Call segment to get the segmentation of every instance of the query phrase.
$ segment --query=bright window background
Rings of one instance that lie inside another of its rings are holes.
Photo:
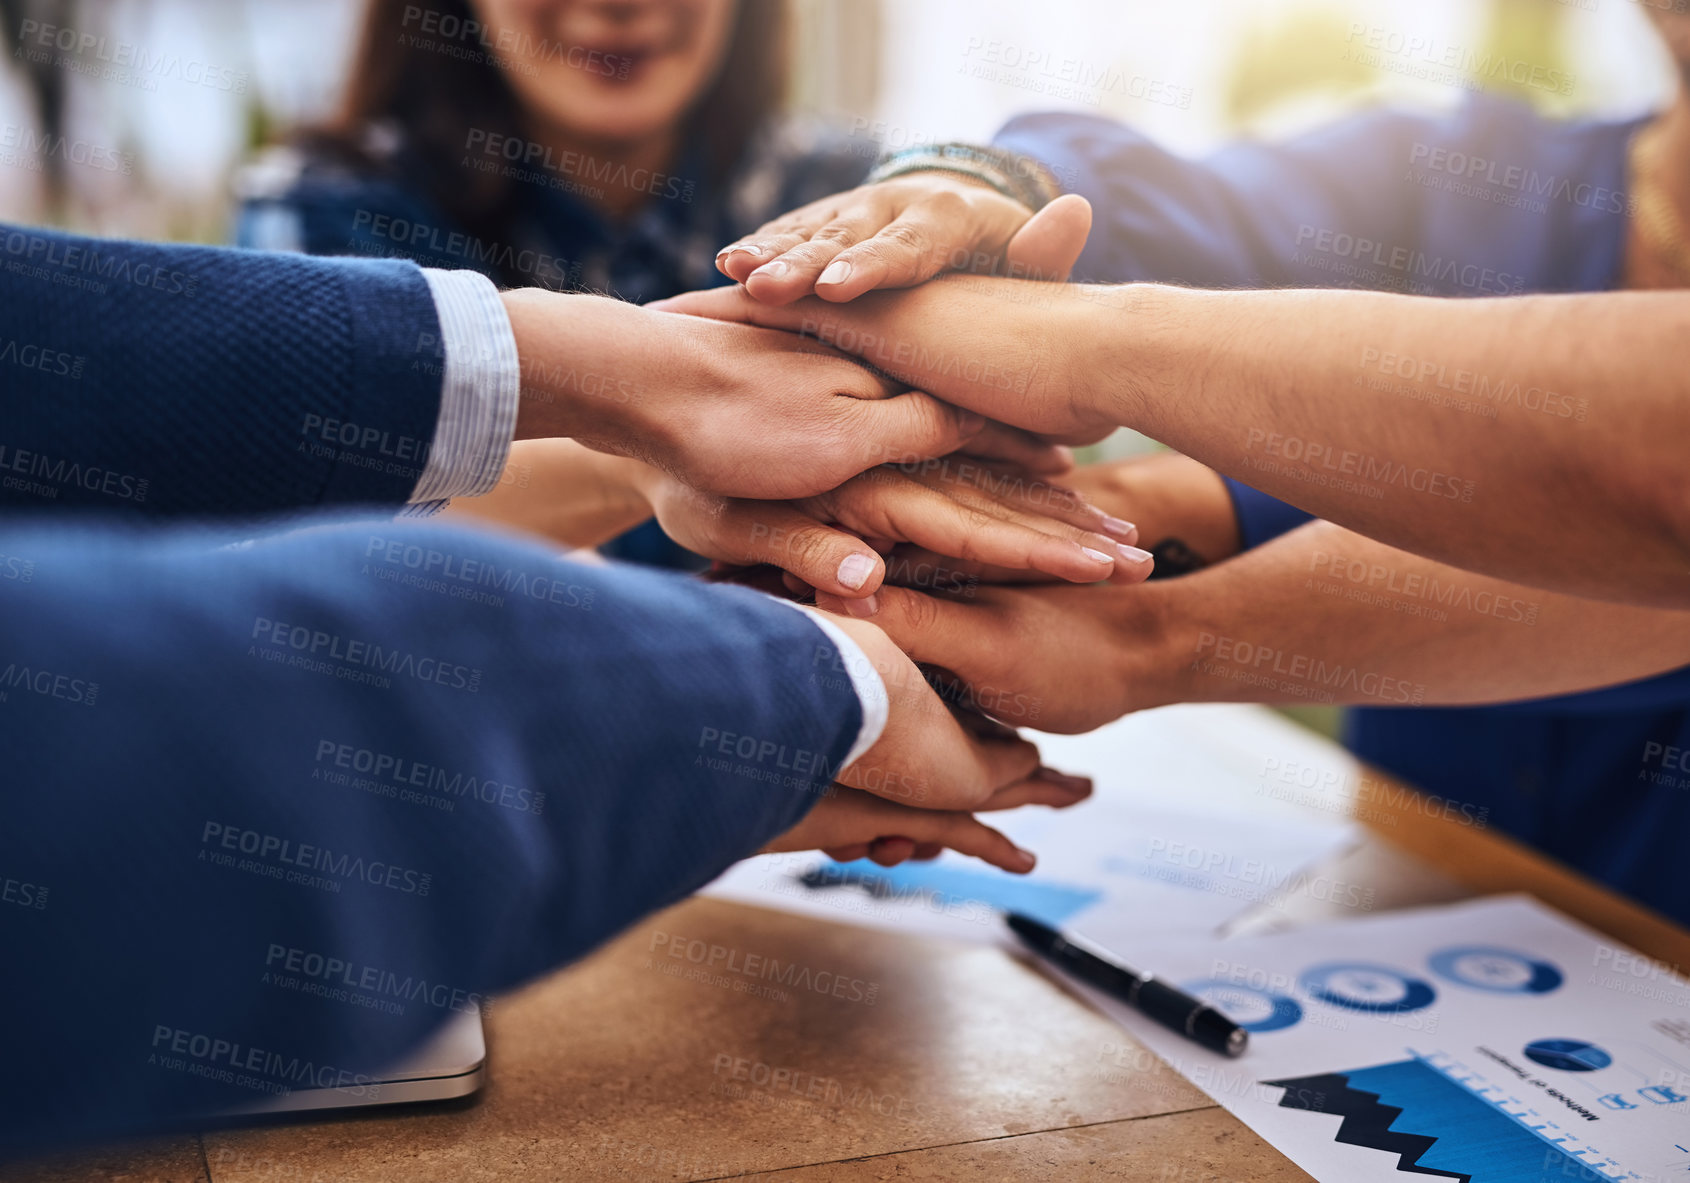
[[[1447,106],[1462,99],[1462,82],[1518,94],[1560,114],[1629,114],[1657,104],[1670,92],[1671,67],[1633,0],[1584,0],[1579,6],[1548,0],[1189,0],[1124,3],[1089,0],[915,0],[891,4],[882,39],[882,88],[877,110],[889,120],[971,137],[987,135],[1008,117],[1029,108],[1088,110],[1134,123],[1175,147],[1197,150],[1238,133],[1278,134],[1367,101]],[[1540,86],[1515,88],[1483,75],[1485,62],[1542,68]],[[1568,95],[1551,94],[1542,84],[1553,69],[1572,77]],[[1188,107],[1166,102],[1173,91],[1190,94]],[[1442,68],[1445,60],[1469,64],[1466,70]],[[1092,85],[1068,85],[1075,78],[1092,79]]]
[[[885,142],[985,138],[1014,113],[1033,109],[1083,109],[1133,122],[1177,149],[1195,153],[1235,134],[1280,135],[1366,102],[1453,105],[1470,85],[1511,92],[1560,114],[1628,115],[1660,103],[1669,92],[1671,73],[1635,0],[984,0],[793,0],[801,16],[797,104]],[[230,174],[254,144],[333,105],[350,58],[360,7],[356,0],[0,0],[5,53],[0,71],[0,218],[62,223],[99,232],[219,240],[227,227]],[[16,32],[25,18],[119,39],[190,62],[246,74],[246,94],[236,95],[163,76],[150,89],[26,63],[16,55]],[[4,147],[7,135],[43,128],[42,85],[58,90],[63,134],[130,161],[130,175],[72,165],[56,188],[43,161]],[[1564,94],[1440,68],[1441,78],[1411,76],[1451,56],[1461,62],[1505,61],[1571,81]],[[1383,46],[1377,59],[1356,60],[1375,35]]]

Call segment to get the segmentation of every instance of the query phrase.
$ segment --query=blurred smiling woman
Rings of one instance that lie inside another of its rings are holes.
[[[640,303],[725,281],[713,264],[718,249],[781,211],[858,184],[872,163],[872,144],[852,153],[847,140],[780,118],[788,60],[786,0],[431,0],[371,0],[343,109],[331,122],[265,154],[242,178],[238,238],[242,245],[316,253],[408,257],[426,266],[479,269],[501,285],[601,291]]]
[[[718,251],[781,212],[854,187],[867,174],[875,147],[782,118],[787,61],[787,0],[371,0],[343,108],[334,120],[268,152],[242,175],[238,239],[246,247],[409,259],[429,268],[479,270],[501,287],[599,292],[637,304],[731,281],[715,265]],[[555,439],[513,447],[506,480],[484,497],[454,500],[450,511],[577,546],[603,545],[618,558],[695,568],[703,556],[738,565],[774,562],[812,586],[870,598],[886,572],[882,557],[863,540],[919,543],[947,554],[990,553],[1064,578],[1138,581],[1150,570],[1131,524],[1108,519],[1065,490],[1058,508],[921,472],[869,472],[814,504],[711,500],[640,461]],[[611,405],[638,399],[640,385],[697,383],[677,364],[697,323],[651,313],[627,341],[652,367],[584,362],[563,380]],[[1054,471],[1066,462],[1051,449],[987,430],[970,448]]]
[[[370,0],[342,108],[333,119],[267,152],[240,177],[237,242],[244,246],[319,254],[409,258],[426,267],[479,270],[500,286],[600,292],[638,303],[728,281],[713,264],[718,249],[783,211],[859,184],[873,162],[875,148],[779,115],[789,72],[787,0]],[[606,545],[607,554],[668,566],[698,566],[652,522]]]

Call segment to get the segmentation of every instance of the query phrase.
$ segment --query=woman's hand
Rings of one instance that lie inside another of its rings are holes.
[[[638,461],[600,454],[566,439],[517,441],[500,485],[483,497],[455,499],[446,513],[501,524],[575,547],[593,547],[655,515],[668,536],[698,554],[733,566],[775,565],[805,585],[843,597],[872,597],[889,573],[882,551],[907,543],[944,557],[933,563],[893,561],[895,581],[930,586],[950,573],[966,581],[967,571],[982,564],[1078,582],[1137,582],[1149,573],[1149,556],[1133,547],[1134,528],[1091,507],[1072,490],[1037,475],[963,456],[875,468],[822,495],[795,502],[765,502],[710,495]]]
[[[1187,457],[1168,451],[1080,467],[1065,475],[1062,482],[1123,527],[1129,516],[1136,525],[1134,545],[1170,561],[1167,568],[1157,568],[1165,575],[1187,573],[1237,555],[1241,548],[1240,530],[1231,493],[1218,473]],[[920,547],[900,545],[886,556],[890,583],[920,588],[933,586],[932,582],[907,576],[943,568],[953,577],[980,583],[1025,583],[1046,581],[1044,574],[1033,569],[946,558]]]
[[[889,574],[884,552],[896,544],[912,544],[942,559],[922,569],[929,584],[969,563],[989,564],[1080,583],[1142,581],[1151,572],[1151,556],[1133,546],[1135,527],[1094,509],[1071,490],[1034,475],[954,455],[940,460],[875,468],[824,494],[792,502],[767,502],[725,498],[702,493],[665,474],[647,468],[637,484],[666,533],[678,543],[706,557],[737,566],[774,565],[807,586],[867,604],[865,614],[872,614],[872,598]],[[895,582],[923,582],[921,577],[893,563]]]
[[[1064,478],[1091,503],[1109,513],[1131,518],[1140,528],[1139,545],[1154,550],[1166,546],[1201,565],[1211,565],[1237,555],[1242,548],[1237,511],[1227,485],[1218,473],[1197,461],[1170,451],[1086,466]]]
[[[1059,198],[1038,213],[984,184],[954,173],[933,171],[907,174],[811,203],[767,224],[718,253],[717,266],[725,275],[742,283],[755,300],[781,305],[811,294],[842,303],[873,289],[914,286],[948,270],[992,272],[1005,267],[1010,274],[1036,279],[1064,280],[1084,248],[1091,221],[1090,205],[1074,194]]]
[[[526,289],[501,294],[515,334],[522,377],[516,438],[570,437],[598,451],[640,459],[704,491],[735,497],[790,498],[821,494],[889,459],[924,459],[953,453],[983,432],[986,419],[885,379],[824,346],[791,334],[668,314],[604,298]]]

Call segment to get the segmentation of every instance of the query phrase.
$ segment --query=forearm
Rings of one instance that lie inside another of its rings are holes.
[[[0,839],[0,877],[39,886],[28,912],[7,895],[8,955],[32,972],[9,975],[0,992],[8,1010],[33,1016],[12,1050],[43,1070],[1,1087],[0,1156],[40,1140],[109,1136],[262,1099],[264,1086],[302,1086],[272,1065],[308,1063],[365,1078],[388,1066],[453,1011],[583,953],[642,914],[680,897],[794,824],[826,788],[858,734],[863,712],[826,636],[801,614],[744,591],[565,561],[477,533],[384,523],[320,529],[233,550],[183,536],[134,537],[67,527],[7,532],[1,550],[32,562],[29,580],[0,581],[0,718],[11,783],[41,789],[14,795]],[[282,989],[293,954],[342,960],[360,981],[427,981],[432,991],[394,1011]],[[785,754],[782,765],[730,755],[744,737]],[[184,1055],[180,1041],[238,1047],[234,1053]]]
[[[1126,644],[1130,710],[1184,701],[1321,702],[1372,706],[1481,704],[1554,696],[1651,677],[1690,663],[1690,613],[1617,605],[1536,590],[1464,571],[1398,550],[1319,521],[1225,563],[1170,584],[1123,591],[1151,600],[1129,608],[1145,623],[1148,645]]]
[[[1107,378],[1097,388],[1114,418],[1288,502],[1381,540],[1471,570],[1581,594],[1669,606],[1690,603],[1690,496],[1681,453],[1666,442],[1690,438],[1690,377],[1680,356],[1690,325],[1690,301],[1680,294],[1630,294],[1453,301],[1348,292],[1206,292],[1136,287],[1122,310],[1098,303],[1060,307],[1069,322],[1090,325],[1071,339],[1098,343],[1086,367]]]
[[[957,277],[835,305],[813,299],[773,308],[727,288],[678,298],[667,309],[803,332],[862,358],[896,379],[1001,422],[1071,442],[1092,442],[1124,424],[1317,516],[1454,565],[1555,590],[1668,607],[1690,604],[1690,489],[1675,442],[1690,437],[1690,377],[1678,355],[1690,330],[1690,297],[1682,293],[1618,293],[1483,300],[1436,300],[1351,291],[1196,291],[1153,286],[1093,287]]]
[[[653,509],[641,492],[642,480],[655,475],[641,462],[601,453],[567,439],[535,439],[515,442],[500,484],[481,497],[454,499],[440,515],[443,519],[505,526],[575,547],[595,547],[646,521]]]

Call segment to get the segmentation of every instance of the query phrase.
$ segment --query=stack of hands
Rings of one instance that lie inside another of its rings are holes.
[[[770,850],[822,849],[840,860],[869,857],[886,866],[953,848],[1017,874],[1031,870],[1034,859],[972,814],[1033,804],[1067,807],[1090,795],[1091,782],[1042,767],[1037,750],[1006,723],[1080,731],[1096,721],[1041,712],[1045,698],[1011,689],[991,635],[968,637],[946,613],[955,604],[988,605],[1013,632],[1010,594],[1035,612],[1057,586],[1139,584],[1153,569],[1133,524],[1102,511],[1065,479],[1073,465],[1065,444],[1101,438],[1109,426],[1042,414],[1012,423],[945,401],[852,356],[852,333],[821,314],[874,289],[918,285],[959,264],[1026,277],[984,281],[1024,290],[1039,279],[1064,280],[1086,241],[1091,211],[1081,198],[1061,198],[1038,215],[985,187],[938,174],[873,185],[796,212],[722,251],[717,266],[740,285],[638,307],[613,300],[532,290],[505,293],[524,373],[517,436],[503,483],[486,497],[455,502],[451,512],[522,529],[571,546],[595,545],[652,516],[675,542],[716,562],[716,574],[759,584],[832,613],[877,671],[891,702],[881,739],[841,775],[833,793]],[[1041,634],[1086,643],[1071,628]],[[870,298],[862,316],[887,315]]]

